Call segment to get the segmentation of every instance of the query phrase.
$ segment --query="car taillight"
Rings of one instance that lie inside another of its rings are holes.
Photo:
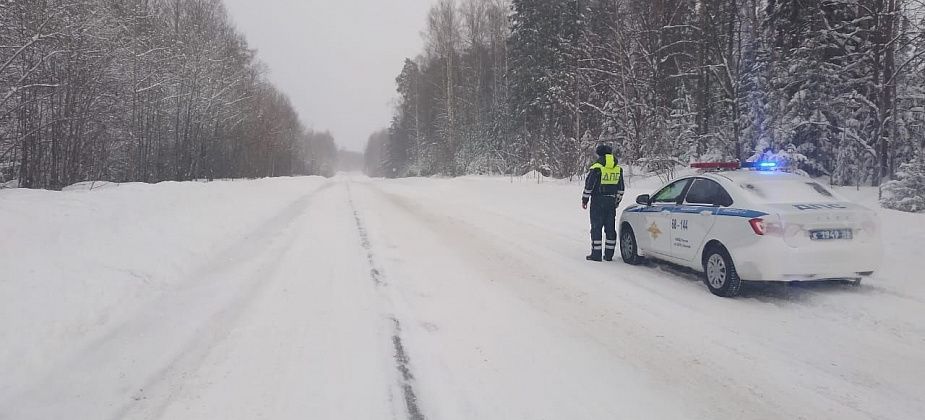
[[[750,224],[755,234],[761,236],[765,235],[766,229],[766,225],[763,219],[759,218],[749,220],[749,224]]]

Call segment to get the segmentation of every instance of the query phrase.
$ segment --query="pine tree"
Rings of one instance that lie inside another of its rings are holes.
[[[525,156],[530,156],[529,163],[533,169],[543,169],[553,163],[550,157],[558,151],[576,149],[577,141],[574,135],[576,107],[575,96],[578,80],[577,70],[578,56],[577,48],[580,32],[579,2],[575,0],[557,1],[515,0],[512,5],[512,25],[509,46],[512,59],[510,71],[513,110],[522,134],[528,141],[520,152]],[[557,175],[567,174],[576,168],[558,165],[550,169]]]
[[[925,161],[920,158],[916,158],[915,160],[901,165],[900,170],[897,174],[898,179],[887,183],[883,187],[883,196],[881,202],[883,207],[898,210],[909,212],[925,212]]]

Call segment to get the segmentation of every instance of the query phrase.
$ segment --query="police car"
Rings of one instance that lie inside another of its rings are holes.
[[[879,267],[881,256],[880,222],[876,213],[862,206],[845,201],[824,186],[807,177],[775,170],[776,162],[751,164],[755,169],[743,169],[739,163],[694,164],[702,173],[675,180],[651,195],[638,196],[635,205],[625,209],[620,220],[620,241],[622,260],[629,264],[639,264],[644,256],[688,267],[703,273],[706,284],[714,295],[729,297],[739,294],[742,281],[808,281],[842,279],[858,282],[874,273]]]

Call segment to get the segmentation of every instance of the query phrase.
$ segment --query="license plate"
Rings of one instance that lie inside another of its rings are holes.
[[[810,240],[853,240],[853,231],[850,229],[827,229],[825,230],[814,230],[810,231]]]

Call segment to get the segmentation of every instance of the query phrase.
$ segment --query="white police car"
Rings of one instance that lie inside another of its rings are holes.
[[[738,295],[742,281],[808,281],[838,279],[860,280],[873,274],[879,267],[882,250],[878,215],[870,209],[841,199],[829,189],[809,178],[785,172],[738,169],[740,164],[694,164],[695,168],[720,170],[677,179],[651,195],[638,196],[636,204],[622,212],[620,223],[621,258],[628,264],[638,264],[644,256],[692,268],[704,273],[705,282],[713,294],[726,297]]]

